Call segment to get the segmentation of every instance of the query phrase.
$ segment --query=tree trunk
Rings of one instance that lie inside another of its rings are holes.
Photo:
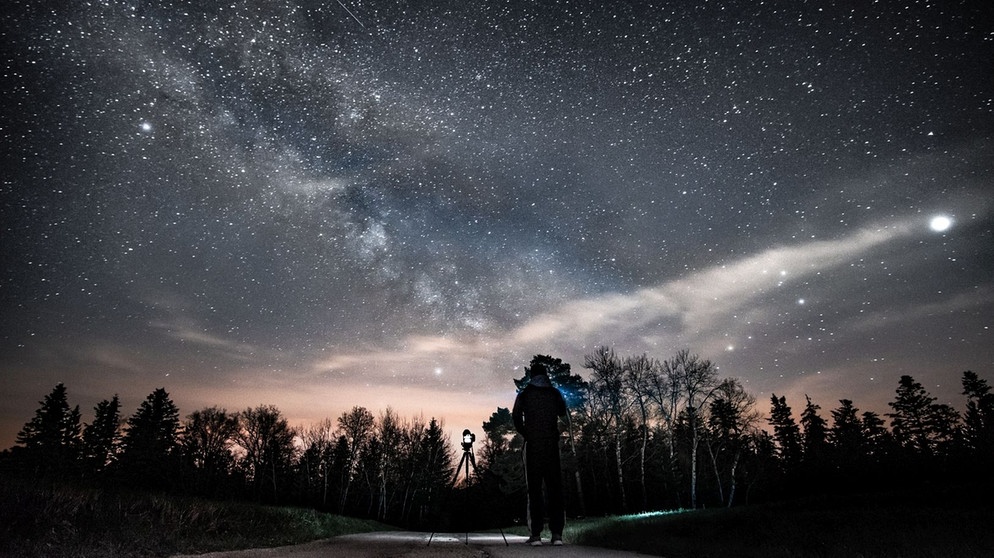
[[[627,512],[628,509],[624,484],[623,466],[622,457],[622,440],[621,431],[620,427],[616,430],[615,437],[615,455],[617,466],[617,473],[619,488],[619,492],[622,512]]]
[[[729,494],[727,503],[727,507],[731,507],[733,504],[737,484],[736,479],[736,469],[741,456],[741,451],[737,451],[735,455],[730,470],[731,474]]]
[[[643,420],[642,435],[642,440],[640,460],[640,473],[641,477],[640,479],[642,494],[642,511],[648,510],[648,499],[646,483],[646,457],[648,433],[648,428],[646,422]]]
[[[342,488],[341,496],[339,506],[339,513],[344,514],[347,501],[348,493],[350,488],[351,482],[351,473],[346,472],[344,476],[344,485]]]
[[[711,444],[707,445],[713,469],[719,497],[719,501],[723,503],[725,502],[723,492],[723,485],[717,460],[716,452]]]
[[[329,469],[327,464],[322,464],[322,509],[327,510],[328,488],[329,484],[328,480],[329,474]]]
[[[697,429],[696,420],[690,420],[692,435],[691,454],[691,509],[697,509],[697,459],[699,440],[699,435]]]

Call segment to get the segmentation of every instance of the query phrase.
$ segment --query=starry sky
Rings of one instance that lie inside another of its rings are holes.
[[[941,401],[963,408],[959,376],[967,368],[994,382],[994,368],[994,18],[983,2],[901,0],[848,2],[795,1],[235,0],[224,2],[101,0],[67,2],[12,0],[1,17],[2,96],[0,205],[0,447],[9,447],[44,395],[62,381],[88,423],[95,403],[119,393],[127,417],[154,388],[165,387],[184,414],[214,404],[234,410],[273,403],[296,425],[336,417],[354,405],[444,419],[449,429],[476,428],[498,407],[512,403],[515,379],[534,354],[553,354],[582,371],[583,357],[598,346],[665,359],[684,347],[717,363],[720,375],[740,378],[767,412],[770,393],[784,394],[797,411],[806,393],[827,412],[844,396],[862,410],[887,411],[901,374],[911,374]]]

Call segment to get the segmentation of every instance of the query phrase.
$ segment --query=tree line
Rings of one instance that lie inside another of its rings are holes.
[[[600,347],[584,357],[586,380],[560,359],[538,354],[516,382],[519,389],[527,383],[531,368],[540,365],[550,371],[550,379],[566,396],[571,428],[563,436],[565,479],[569,488],[568,509],[577,515],[618,514],[667,509],[714,507],[833,494],[907,491],[909,487],[955,484],[957,479],[987,482],[985,473],[994,463],[994,395],[986,381],[970,370],[961,375],[966,408],[961,415],[949,404],[939,403],[913,376],[901,376],[887,414],[859,410],[851,399],[843,399],[826,413],[809,396],[796,416],[785,396],[771,395],[768,414],[737,378],[721,378],[714,363],[684,349],[665,361],[645,355],[621,356],[608,347]],[[491,486],[492,495],[516,495],[512,510],[523,507],[524,483],[519,454],[522,441],[515,432],[508,409],[499,407],[484,424],[483,460],[487,475],[480,481]]]
[[[568,513],[580,516],[668,509],[728,506],[830,493],[899,490],[913,483],[941,483],[957,478],[976,478],[994,464],[994,397],[987,382],[971,371],[962,372],[965,412],[939,402],[910,376],[902,376],[887,414],[859,410],[851,399],[843,399],[826,413],[808,396],[796,415],[784,396],[771,395],[768,415],[737,378],[721,378],[714,363],[684,349],[664,361],[646,355],[620,356],[606,346],[584,356],[586,379],[559,358],[537,354],[514,383],[522,390],[536,365],[545,368],[566,399],[569,418],[562,437]],[[475,450],[477,466],[463,483],[455,483],[457,454],[438,419],[402,418],[389,408],[377,415],[360,406],[309,426],[291,427],[279,409],[268,404],[232,413],[216,406],[196,410],[183,418],[164,388],[154,390],[126,420],[117,395],[95,405],[92,423],[82,424],[79,406],[70,407],[67,388],[58,383],[18,434],[15,447],[0,454],[4,473],[34,479],[48,479],[308,507],[410,527],[449,528],[469,522],[504,525],[523,521],[526,494],[520,452],[523,441],[514,430],[509,409],[500,407],[482,424],[483,436]]]
[[[432,520],[448,496],[453,454],[440,420],[402,419],[390,408],[376,417],[367,408],[356,406],[333,421],[329,418],[308,427],[291,427],[277,406],[263,405],[234,413],[215,406],[197,410],[181,420],[179,410],[164,388],[155,389],[129,418],[123,419],[118,395],[95,405],[93,422],[81,426],[79,406],[70,407],[66,387],[60,383],[42,400],[33,418],[17,433],[16,446],[4,452],[0,463],[7,473],[31,479],[72,481],[95,486],[158,491],[223,499],[242,499],[268,504],[300,505],[347,515],[368,517],[399,525],[424,525]]]

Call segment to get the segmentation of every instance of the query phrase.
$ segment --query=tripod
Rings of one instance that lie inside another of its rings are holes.
[[[472,465],[473,472],[477,474],[477,467],[475,461],[475,457],[472,450],[472,444],[475,440],[475,436],[468,429],[463,431],[463,443],[462,441],[463,454],[458,465],[455,469],[454,474],[450,488],[454,488],[458,481],[460,472],[464,470],[464,482],[468,484],[470,477],[470,465]],[[468,488],[464,488],[464,510],[468,508]],[[506,546],[509,546],[506,536],[502,528],[498,527]],[[426,546],[430,546],[435,533],[433,530]],[[468,544],[468,530],[465,535],[465,544]]]

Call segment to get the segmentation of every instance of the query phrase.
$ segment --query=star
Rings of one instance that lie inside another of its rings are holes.
[[[943,232],[947,230],[952,226],[953,222],[950,217],[943,215],[938,215],[931,218],[929,226],[932,231],[939,232]]]

